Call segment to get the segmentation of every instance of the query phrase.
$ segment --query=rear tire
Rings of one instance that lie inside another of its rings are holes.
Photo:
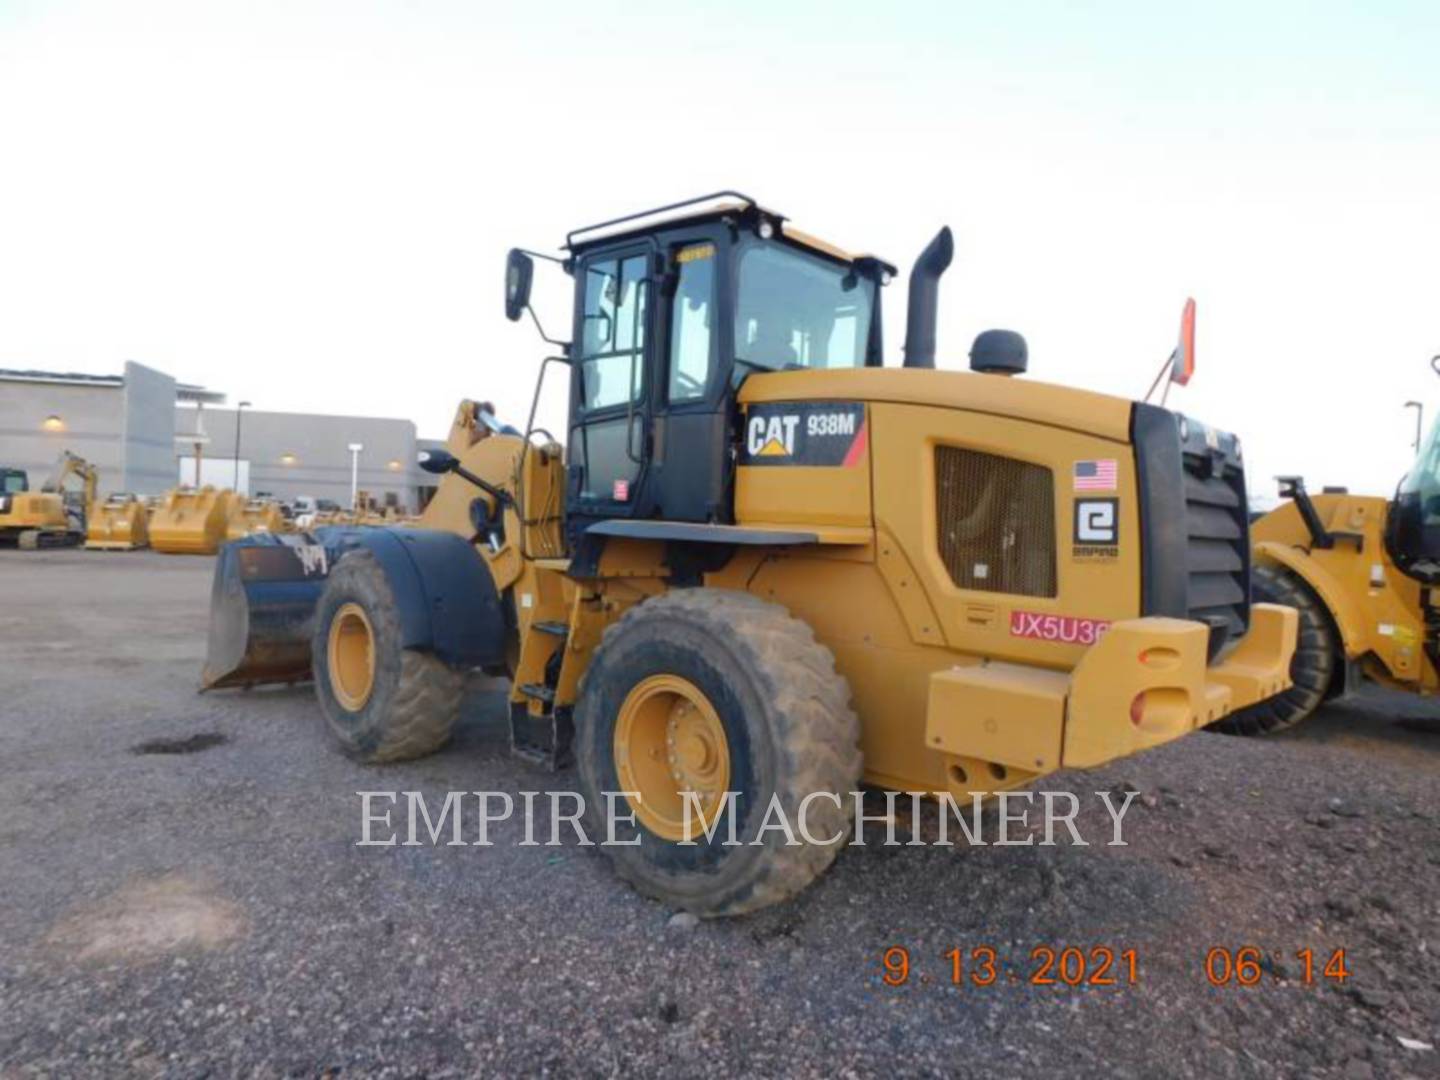
[[[404,648],[397,606],[383,569],[370,551],[356,550],[345,554],[329,577],[317,611],[311,649],[317,695],[329,729],[347,755],[367,763],[399,762],[424,756],[439,750],[449,739],[459,714],[465,676],[431,654]]]
[[[1329,695],[1339,664],[1343,662],[1337,633],[1327,608],[1307,584],[1290,570],[1258,564],[1253,571],[1252,587],[1255,601],[1274,603],[1295,608],[1299,617],[1298,638],[1290,672],[1293,686],[1276,696],[1231,714],[1213,725],[1211,729],[1225,734],[1249,736],[1271,734],[1295,726],[1310,716]]]
[[[723,788],[736,793],[733,803],[720,805],[710,841],[701,833],[691,843],[653,831],[640,814],[632,825],[626,818],[633,810],[625,797],[615,797],[615,841],[640,840],[636,846],[605,845],[618,874],[645,895],[704,916],[737,915],[783,901],[801,892],[831,864],[851,831],[851,797],[861,775],[859,727],[845,679],[836,672],[831,652],[816,641],[810,628],[779,606],[737,591],[696,588],[677,590],[639,604],[608,628],[585,676],[576,711],[576,755],[590,838],[607,840],[608,810],[604,794],[625,791],[617,758],[626,742],[622,717],[636,697],[656,685],[680,688],[723,729]],[[760,845],[751,845],[775,800],[800,843],[791,847],[772,818]],[[809,800],[804,817],[814,844],[799,834],[801,800],[816,792],[829,795]]]

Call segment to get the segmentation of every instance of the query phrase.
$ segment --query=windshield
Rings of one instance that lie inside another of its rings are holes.
[[[750,365],[775,370],[791,368],[851,368],[865,365],[874,301],[875,283],[845,267],[779,244],[756,244],[745,247],[739,254],[735,336],[736,357]]]
[[[1413,464],[1399,486],[1399,495],[1419,495],[1426,525],[1440,524],[1440,500],[1434,496],[1440,495],[1440,418],[1436,418]]]
[[[18,471],[5,471],[0,473],[0,494],[12,494],[24,492],[28,489],[26,473]]]
[[[1396,496],[1388,509],[1384,541],[1386,550],[1402,573],[1427,585],[1440,585],[1440,420],[1436,420],[1409,471],[1400,483]]]

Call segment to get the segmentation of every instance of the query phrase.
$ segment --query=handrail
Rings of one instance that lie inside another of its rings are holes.
[[[722,198],[739,198],[751,209],[758,209],[759,205],[753,198],[738,191],[727,189],[648,210],[623,216],[596,224],[582,227],[567,232],[564,247],[568,250],[573,248],[577,236],[622,224],[696,205],[715,201]],[[784,215],[774,214],[777,220],[785,220]]]

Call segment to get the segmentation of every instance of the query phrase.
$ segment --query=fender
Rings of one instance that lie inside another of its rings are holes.
[[[407,528],[377,528],[364,530],[355,546],[372,552],[385,573],[399,612],[403,647],[430,651],[454,667],[497,665],[504,662],[507,628],[502,601],[486,563],[472,545],[453,533]]]
[[[1256,561],[1267,561],[1281,565],[1301,578],[1316,594],[1328,610],[1341,636],[1343,649],[1347,659],[1352,660],[1366,649],[1365,619],[1359,606],[1345,589],[1340,581],[1304,550],[1276,541],[1263,541],[1254,544],[1253,555]]]

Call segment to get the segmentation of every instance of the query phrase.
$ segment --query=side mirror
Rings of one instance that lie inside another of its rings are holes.
[[[511,321],[519,321],[529,304],[534,265],[532,259],[519,249],[511,249],[507,255],[505,286],[505,316]]]
[[[449,452],[441,449],[423,451],[418,458],[418,463],[421,469],[429,473],[441,475],[455,470],[459,464],[458,460]]]
[[[1187,385],[1194,371],[1195,365],[1195,337],[1196,305],[1193,299],[1187,299],[1183,310],[1180,335],[1176,348],[1171,357],[1171,381],[1182,386]]]

